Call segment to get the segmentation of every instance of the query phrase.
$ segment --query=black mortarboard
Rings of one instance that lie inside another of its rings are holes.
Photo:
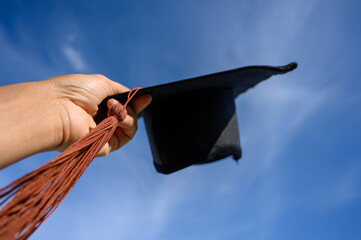
[[[165,84],[144,88],[137,92],[137,96],[148,94],[152,95],[152,102],[142,113],[145,123],[156,169],[159,172],[168,174],[192,165],[212,162],[232,155],[235,160],[241,159],[241,149],[234,98],[243,93],[257,84],[273,75],[286,73],[296,68],[298,63],[291,63],[285,66],[278,67],[266,66],[250,66],[207,75]],[[108,97],[99,106],[99,117],[107,111],[106,102],[109,98],[114,98],[124,103],[127,98],[127,92]]]

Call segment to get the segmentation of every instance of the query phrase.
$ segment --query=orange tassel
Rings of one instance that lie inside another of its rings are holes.
[[[56,158],[46,163],[37,169],[29,173],[0,190],[0,206],[4,205],[0,212],[0,239],[26,239],[53,213],[95,157],[100,150],[109,140],[116,130],[118,123],[124,121],[127,114],[126,107],[129,102],[135,95],[139,88],[129,92],[127,101],[124,105],[118,104],[111,106],[108,112],[109,117],[105,119],[96,127],[87,134],[72,145]]]

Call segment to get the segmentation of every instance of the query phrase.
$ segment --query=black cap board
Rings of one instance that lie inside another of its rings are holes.
[[[150,87],[144,88],[138,91],[136,96],[147,94],[152,95],[152,102],[142,113],[145,123],[155,166],[158,172],[168,174],[195,164],[201,164],[216,161],[231,156],[236,160],[240,159],[242,154],[239,135],[236,110],[234,100],[238,95],[253,87],[260,82],[276,74],[283,74],[293,70],[297,67],[297,63],[291,63],[284,66],[277,67],[267,66],[249,66],[188,79]],[[123,103],[126,101],[128,93],[123,93],[106,98],[99,106],[98,119],[104,117],[107,110],[106,101],[110,98],[114,98]]]

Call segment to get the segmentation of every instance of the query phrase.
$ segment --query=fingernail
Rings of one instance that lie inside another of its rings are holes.
[[[112,98],[108,100],[107,103],[108,107],[109,107],[115,104],[120,103],[120,102],[115,99]]]

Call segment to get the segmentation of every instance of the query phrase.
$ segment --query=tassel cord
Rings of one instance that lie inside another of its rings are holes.
[[[107,113],[109,117],[105,119],[87,134],[72,145],[60,155],[31,172],[16,180],[0,190],[0,206],[3,206],[0,211],[0,239],[26,239],[53,213],[70,191],[103,146],[108,142],[118,126],[118,122],[124,121],[126,114],[126,106],[135,95],[140,88],[129,91],[127,102],[123,105],[119,104],[112,105]]]

